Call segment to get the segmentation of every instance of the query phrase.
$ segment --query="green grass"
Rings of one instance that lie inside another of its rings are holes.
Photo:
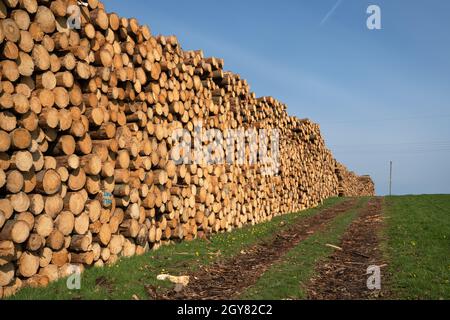
[[[280,299],[305,299],[306,297],[304,286],[314,274],[314,270],[317,263],[331,255],[334,249],[330,248],[325,244],[332,244],[337,245],[341,238],[347,228],[356,217],[360,208],[368,202],[367,198],[362,198],[356,207],[344,214],[338,216],[322,231],[316,233],[299,244],[288,252],[281,262],[271,266],[262,276],[255,285],[249,288],[242,294],[240,298],[245,299],[257,299],[261,300]]]
[[[156,276],[161,273],[167,273],[175,275],[181,275],[188,271],[194,270],[200,265],[208,264],[218,259],[232,256],[237,254],[246,247],[271,238],[275,232],[297,221],[318,213],[321,209],[335,205],[344,200],[339,198],[328,199],[321,207],[304,211],[298,214],[291,214],[275,217],[272,221],[254,226],[248,226],[230,233],[223,233],[212,236],[209,242],[202,240],[197,240],[164,247],[157,251],[150,252],[142,256],[123,259],[115,265],[102,268],[91,268],[82,274],[81,283],[81,289],[72,291],[67,289],[65,278],[55,282],[46,287],[37,289],[29,288],[24,289],[10,299],[42,299],[46,300],[81,299],[120,299],[124,300],[131,299],[135,295],[142,299],[148,298],[143,285],[152,285],[165,288],[169,285],[165,282],[157,281]],[[96,280],[101,277],[108,285],[97,285]]]
[[[383,246],[389,261],[389,276],[388,283],[394,298],[407,299],[450,299],[450,195],[427,195],[423,196],[386,197],[386,207],[385,211],[387,228],[384,233],[387,239]]]

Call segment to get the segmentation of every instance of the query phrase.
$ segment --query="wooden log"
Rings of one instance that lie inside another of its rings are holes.
[[[55,0],[57,1],[52,1],[50,5],[50,9],[54,15],[58,17],[62,17],[66,16],[67,12],[67,5],[64,1],[60,0]]]
[[[99,219],[101,210],[101,202],[97,200],[88,200],[85,206],[85,211],[89,216],[90,223],[91,222],[95,222]]]
[[[58,266],[54,264],[48,264],[47,266],[43,267],[39,270],[39,274],[40,276],[48,278],[50,282],[52,282],[58,280],[59,276],[58,271]]]
[[[18,43],[18,45],[20,49],[23,54],[27,54],[26,57],[27,62],[32,57],[28,54],[31,53],[34,46],[34,40],[30,32],[28,31],[20,31],[20,39]],[[34,63],[31,59],[31,63],[27,66],[33,67],[31,71],[34,71]],[[19,51],[19,59],[21,59],[21,55]]]
[[[108,247],[104,248],[102,248],[101,251],[101,256],[100,256],[102,260],[102,261],[107,262],[109,259],[111,255],[110,251]]]
[[[35,84],[37,89],[46,89],[51,90],[55,88],[57,84],[57,80],[54,73],[50,71],[48,71],[38,75],[36,77]]]
[[[34,63],[35,69],[42,71],[46,71],[50,69],[50,55],[43,45],[36,44],[35,45],[32,51],[32,58]]]
[[[102,225],[98,233],[94,239],[94,241],[106,246],[108,245],[111,239],[112,234],[111,231],[109,224],[102,224]]]
[[[55,128],[58,126],[59,122],[59,114],[57,110],[49,107],[42,110],[41,114],[39,116],[39,125],[42,127]]]
[[[20,275],[27,278],[31,277],[37,273],[39,268],[39,257],[35,254],[28,252],[24,252],[20,257],[18,263],[18,267],[19,265],[18,271]]]
[[[72,88],[74,84],[74,79],[73,74],[67,71],[63,71],[55,74],[55,77],[56,85],[62,87],[68,88]]]
[[[44,212],[52,218],[55,218],[63,209],[63,199],[61,195],[60,194],[56,194],[52,196],[50,196],[45,198],[44,208]]]
[[[76,67],[76,75],[81,79],[85,80],[89,79],[90,75],[90,69],[88,64],[81,62],[77,62]]]
[[[3,33],[5,39],[14,43],[18,42],[20,38],[20,30],[16,23],[13,19],[4,19],[1,21]]]
[[[21,128],[18,128],[11,132],[11,146],[16,149],[27,149],[31,144],[31,135],[29,131],[25,129]]]
[[[120,229],[120,233],[126,237],[135,238],[138,234],[140,228],[139,227],[139,222],[134,219],[126,219],[120,226],[119,231]]]
[[[84,252],[88,251],[91,245],[92,241],[92,237],[88,235],[76,235],[72,237],[72,238],[70,246],[70,249],[75,251],[78,252]]]
[[[42,106],[48,108],[50,108],[54,106],[55,102],[55,97],[52,91],[47,89],[39,89],[41,90],[37,90],[36,93]]]
[[[33,228],[34,224],[34,219],[35,221],[33,214],[29,212],[24,212],[16,214],[15,219],[18,221],[23,221],[27,223],[29,227],[29,231],[30,230]]]
[[[57,251],[63,248],[64,244],[64,236],[62,232],[57,229],[54,229],[47,238],[46,241],[46,246],[47,246],[52,249]]]
[[[63,87],[57,87],[52,90],[55,100],[55,105],[60,108],[65,108],[69,105],[70,101],[70,96],[68,91]]]
[[[0,64],[1,69],[2,73],[5,78],[6,79],[13,82],[17,80],[19,78],[20,74],[18,66],[16,62],[9,60],[2,60]]]
[[[12,216],[14,212],[14,209],[9,199],[0,199],[0,207],[6,220],[10,219]]]
[[[78,253],[72,253],[71,258],[71,262],[74,263],[78,263],[88,265],[92,265],[94,257],[94,255],[92,251],[88,252]]]
[[[41,275],[37,274],[29,278],[24,282],[24,286],[27,287],[36,288],[47,287],[50,282],[50,278],[46,275]]]
[[[35,215],[37,215],[41,214],[44,209],[44,199],[42,195],[38,194],[29,194],[30,202],[29,211]]]
[[[59,214],[55,220],[55,227],[63,234],[61,235],[67,236],[71,234],[74,228],[75,224],[75,218],[73,213],[69,211],[65,211],[60,214]]]
[[[52,11],[48,8],[44,6],[39,6],[36,13],[35,20],[39,25],[41,29],[44,33],[50,34],[54,32],[56,28],[56,21]]]
[[[70,212],[74,215],[78,215],[83,212],[83,211],[85,207],[85,202],[86,202],[85,198],[81,192],[68,192],[64,198],[64,205],[63,209]]]
[[[37,12],[38,6],[37,1],[35,0],[19,0],[19,4],[21,8],[25,9],[29,14],[33,14]]]
[[[24,52],[20,52],[19,51],[17,61],[16,59],[17,70],[21,76],[32,76],[35,67],[34,62],[31,56],[28,54]],[[21,44],[21,48],[22,47],[26,46],[26,44]],[[26,41],[24,37],[22,42]]]
[[[15,278],[12,283],[8,286],[2,288],[3,292],[3,298],[7,298],[14,295],[21,289],[23,285],[23,281],[19,278]]]
[[[124,211],[120,208],[116,208],[113,213],[112,215],[109,223],[110,229],[113,234],[117,232],[121,223],[123,222],[124,218]]]
[[[78,191],[82,189],[85,186],[86,182],[86,175],[83,169],[81,168],[77,168],[77,169],[71,172],[68,182],[68,186],[70,190],[74,191]]]
[[[27,151],[18,151],[13,154],[11,158],[11,169],[16,169],[22,172],[27,172],[32,168],[33,164],[33,157],[31,153]]]
[[[27,194],[23,192],[19,192],[19,193],[8,196],[8,199],[13,209],[17,212],[23,212],[27,211],[30,205],[30,200]]]
[[[168,180],[168,176],[166,171],[164,170],[155,170],[153,174],[154,174],[155,180],[155,182],[161,185],[165,185],[166,184]]]
[[[5,131],[9,132],[15,129],[17,124],[17,120],[14,114],[10,112],[6,111],[2,111],[4,112],[0,112],[0,128],[4,130]],[[9,107],[13,107],[13,99],[11,96],[11,106]]]
[[[75,154],[71,154],[73,155],[67,156],[68,155],[57,157],[55,157],[57,164],[58,167],[61,166],[67,167],[69,169],[76,169],[80,167],[80,161],[79,157]]]
[[[0,241],[0,265],[3,265],[12,261],[16,260],[18,254],[17,253],[16,244],[14,244],[14,242],[7,240],[3,241]]]
[[[61,178],[57,171],[52,169],[41,171],[36,174],[36,184],[35,191],[38,192],[49,195],[52,195],[60,191],[61,187]]]
[[[71,71],[75,69],[77,64],[75,56],[71,53],[67,53],[67,54],[60,58],[61,66],[66,69],[66,70]],[[79,104],[75,104],[73,105],[77,105]],[[74,88],[76,88],[75,86]]]
[[[1,229],[4,225],[6,221],[6,219],[3,211],[1,209],[0,211],[0,227]]]
[[[110,242],[108,245],[109,250],[112,256],[113,255],[117,255],[122,251],[123,247],[124,240],[123,236],[119,235],[113,235],[111,238]]]
[[[8,171],[6,178],[3,184],[6,182],[6,186],[7,190],[11,193],[17,193],[21,191],[24,187],[24,178],[21,172],[16,170],[11,170],[13,171]]]
[[[13,281],[15,273],[15,268],[13,264],[11,263],[6,263],[8,264],[0,265],[0,287],[4,287],[7,286]]]
[[[83,235],[87,233],[89,229],[89,216],[85,213],[83,213],[81,214],[75,218],[74,229],[74,231],[76,234]]]
[[[53,230],[54,227],[53,220],[49,215],[45,214],[38,216],[35,221],[34,230],[36,233],[45,238],[49,236]]]
[[[29,235],[30,231],[30,227],[25,221],[15,220],[10,220],[5,223],[0,233],[0,241],[5,240],[10,240],[14,242],[19,244],[24,243],[27,239]]]
[[[9,134],[6,131],[0,130],[0,152],[3,152],[8,151],[11,145],[11,138]]]
[[[43,268],[47,267],[51,262],[52,260],[53,255],[53,251],[49,248],[45,247],[40,251],[40,257],[39,255],[40,261],[40,267]]]
[[[75,152],[76,144],[75,139],[70,135],[62,135],[55,145],[52,151],[54,155],[71,155]]]
[[[95,155],[90,155],[84,156],[80,158],[80,163],[86,174],[91,175],[99,175],[102,169],[102,162],[99,156]]]
[[[65,249],[63,249],[59,251],[54,251],[52,254],[51,264],[61,267],[65,264],[69,262],[70,256],[68,250],[64,248]]]
[[[116,126],[112,123],[103,123],[99,129],[91,133],[91,135],[92,139],[101,140],[105,140],[110,139],[115,137],[116,131]]]
[[[45,239],[43,237],[36,233],[32,233],[29,237],[26,243],[26,249],[29,251],[33,251],[35,252],[39,250],[43,247],[45,243]]]
[[[4,44],[3,54],[4,58],[12,60],[16,60],[18,58],[19,54],[19,49],[17,45],[12,42],[9,42],[9,41]]]
[[[30,105],[28,100],[27,97],[22,94],[18,93],[19,94],[15,94],[12,96],[13,102],[13,106],[15,111],[20,114],[24,114],[28,112],[30,108]]]

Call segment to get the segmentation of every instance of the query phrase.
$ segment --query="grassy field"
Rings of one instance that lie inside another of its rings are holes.
[[[321,209],[337,205],[345,199],[328,199],[321,207],[296,214],[292,214],[276,217],[272,221],[254,226],[248,226],[233,232],[214,235],[208,240],[197,240],[164,247],[157,251],[148,253],[142,256],[124,259],[115,265],[102,268],[91,268],[82,274],[81,290],[72,291],[67,289],[65,279],[52,283],[49,287],[38,289],[26,288],[10,299],[131,299],[135,297],[142,299],[148,299],[144,285],[151,285],[163,290],[170,288],[170,284],[156,280],[157,274],[166,273],[174,275],[182,275],[192,273],[200,266],[235,256],[247,248],[257,243],[268,241],[274,237],[274,233],[292,224],[319,213]],[[388,266],[383,275],[382,285],[388,287],[389,299],[450,299],[450,195],[435,195],[431,196],[417,196],[389,197],[385,199],[383,211],[385,219],[380,240]],[[315,266],[328,257],[333,251],[327,244],[338,244],[348,227],[367,203],[368,199],[364,198],[359,200],[357,205],[330,221],[325,228],[313,234],[286,253],[280,261],[270,266],[262,276],[239,297],[243,299],[302,299],[306,297],[302,286],[314,275]]]
[[[385,251],[390,262],[389,270],[390,274],[388,284],[393,294],[393,298],[408,299],[450,299],[450,195],[426,195],[420,196],[388,197],[386,201],[386,207],[385,211],[387,228],[385,232]]]

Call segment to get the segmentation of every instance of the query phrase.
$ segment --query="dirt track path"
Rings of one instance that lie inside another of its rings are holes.
[[[158,299],[180,299],[187,300],[192,299],[225,300],[235,298],[247,288],[254,284],[269,267],[280,260],[285,253],[316,232],[322,230],[331,221],[337,216],[349,211],[356,206],[358,200],[354,199],[350,199],[331,207],[324,209],[320,212],[308,218],[304,219],[275,235],[271,241],[260,243],[249,248],[232,258],[224,261],[220,261],[208,266],[203,266],[196,272],[190,275],[191,280],[188,286],[178,293],[174,290],[162,294],[153,293],[153,298]]]
[[[325,262],[318,265],[315,272],[316,275],[307,286],[309,299],[319,300],[342,299],[348,300],[371,299],[379,298],[385,295],[382,282],[382,291],[376,290],[372,291],[367,288],[367,268],[373,265],[380,266],[384,265],[378,232],[382,226],[383,221],[382,212],[382,198],[373,198],[361,212],[359,216],[350,226],[345,233],[339,246],[343,250],[336,250]],[[383,280],[383,267],[381,269],[382,278]]]

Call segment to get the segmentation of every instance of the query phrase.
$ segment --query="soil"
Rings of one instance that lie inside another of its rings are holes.
[[[315,300],[350,300],[377,299],[385,297],[387,294],[383,288],[383,268],[385,264],[380,246],[380,237],[379,233],[380,229],[383,225],[382,208],[382,198],[372,198],[357,218],[349,227],[343,237],[339,246],[342,250],[337,249],[324,263],[318,264],[315,271],[316,275],[307,286],[308,298]],[[381,274],[381,290],[369,290],[367,286],[367,281],[370,276],[367,272],[368,266],[380,266]]]
[[[247,288],[254,284],[269,267],[280,260],[288,251],[316,232],[321,230],[336,217],[352,209],[357,203],[358,199],[350,199],[331,207],[326,208],[313,216],[300,220],[295,224],[284,229],[275,235],[271,240],[259,243],[248,248],[231,258],[219,261],[207,266],[201,266],[194,274],[189,274],[190,280],[189,285],[181,289],[178,285],[175,289],[165,292],[157,292],[153,286],[145,286],[150,299],[213,300],[229,300],[237,297]]]
[[[109,292],[107,293],[112,293],[114,289],[114,286],[112,282],[105,277],[103,276],[96,278],[95,282],[96,286],[107,290]]]

